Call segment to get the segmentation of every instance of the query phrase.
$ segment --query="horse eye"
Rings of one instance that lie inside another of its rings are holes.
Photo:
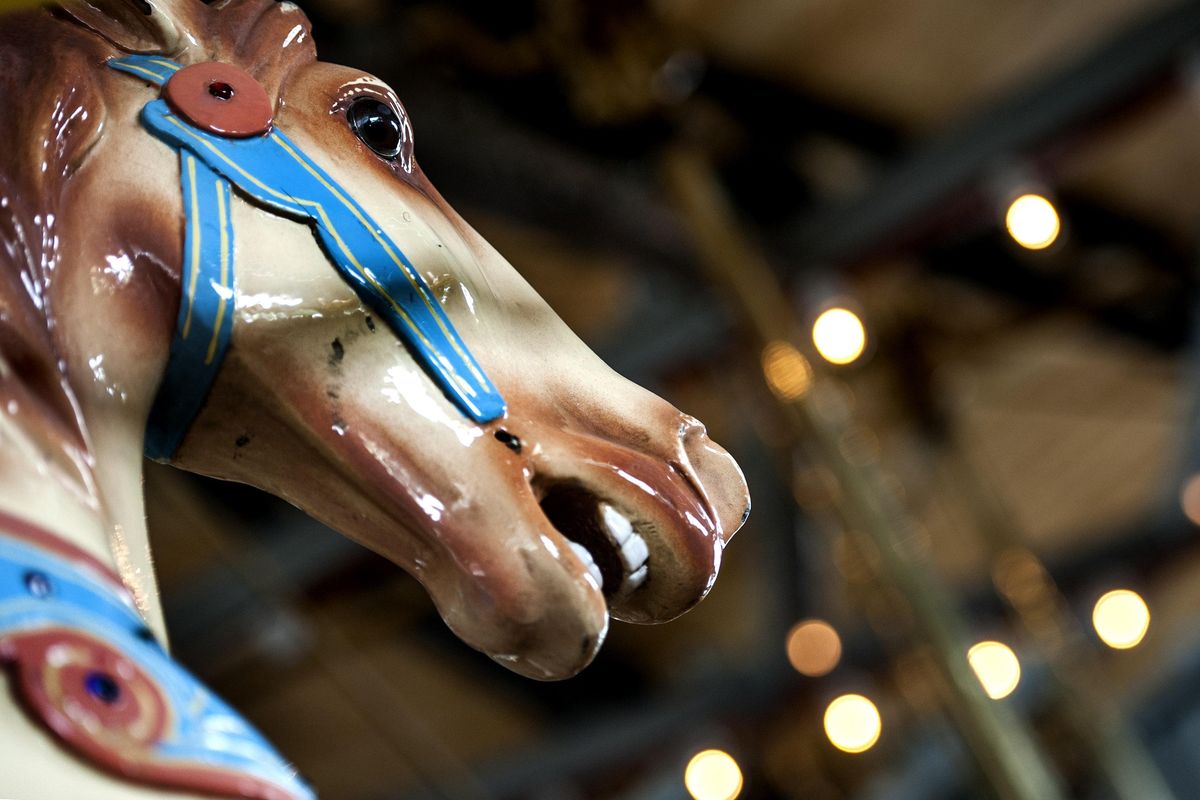
[[[406,133],[403,123],[395,110],[390,106],[377,100],[368,98],[360,98],[351,105],[347,113],[349,125],[358,138],[379,155],[387,159],[394,159],[400,154],[406,142]]]

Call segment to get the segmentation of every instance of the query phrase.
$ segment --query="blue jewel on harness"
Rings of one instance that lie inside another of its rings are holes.
[[[89,693],[102,702],[110,705],[116,702],[121,696],[121,691],[119,686],[112,676],[104,672],[95,671],[88,674],[85,681],[85,685]]]
[[[400,248],[354,198],[277,127],[260,136],[233,138],[214,134],[190,124],[161,98],[144,106],[141,121],[155,136],[180,152],[186,226],[183,281],[184,293],[167,371],[147,428],[146,453],[163,461],[174,454],[206,398],[229,343],[234,308],[233,231],[230,216],[231,184],[257,203],[312,225],[329,259],[349,286],[411,349],[435,381],[467,417],[483,424],[506,414],[505,401],[474,359],[427,284]],[[182,67],[163,57],[136,55],[108,61],[110,66],[163,86]]]

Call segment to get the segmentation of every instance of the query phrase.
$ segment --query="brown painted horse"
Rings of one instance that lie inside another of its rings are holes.
[[[317,61],[306,18],[292,3],[263,0],[90,0],[6,17],[0,24],[0,243],[0,510],[49,531],[115,569],[153,631],[165,636],[144,523],[141,470],[145,424],[164,371],[180,302],[184,220],[178,155],[143,129],[138,114],[159,90],[106,67],[106,60],[131,53],[160,54],[184,65],[217,60],[240,66],[266,88],[276,124],[352,194],[415,264],[471,352],[507,400],[507,415],[484,425],[469,420],[438,388],[402,341],[379,322],[333,268],[309,228],[234,194],[237,281],[232,344],[211,392],[172,462],[183,469],[262,487],[390,559],[418,577],[455,633],[509,668],[543,680],[570,676],[594,658],[610,617],[643,623],[671,620],[702,598],[714,582],[723,546],[748,513],[748,494],[738,467],[697,421],[611,371],[572,334],[511,266],[446,204],[413,161],[381,159],[346,120],[350,100],[370,96],[407,123],[401,103],[386,85],[362,72]],[[103,774],[58,748],[47,733],[0,697],[0,797],[136,797],[146,791]]]

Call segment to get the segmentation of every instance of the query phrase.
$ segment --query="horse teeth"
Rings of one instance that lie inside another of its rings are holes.
[[[645,564],[649,555],[648,548],[643,538],[635,534],[630,536],[620,549],[620,557],[628,573],[634,572]]]
[[[608,503],[602,503],[600,507],[601,514],[608,536],[618,548],[622,547],[630,537],[634,535],[632,523],[627,518]]]
[[[645,540],[635,531],[632,521],[609,503],[602,502],[599,506],[602,529],[608,541],[616,552],[623,572],[619,593],[628,593],[638,588],[647,579],[649,551]],[[603,589],[603,575],[590,551],[584,545],[568,540],[570,547],[584,565],[599,587]]]
[[[603,576],[592,555],[583,545],[570,541],[569,544],[572,550],[585,566],[588,571],[595,580],[599,587],[603,587]]]
[[[630,591],[640,586],[645,580],[648,574],[648,564],[643,564],[642,566],[627,576],[623,584],[623,591]]]
[[[601,503],[600,508],[602,521],[609,540],[617,550],[625,576],[619,591],[623,594],[636,590],[648,577],[648,547],[643,537],[638,534],[629,518],[608,503]]]

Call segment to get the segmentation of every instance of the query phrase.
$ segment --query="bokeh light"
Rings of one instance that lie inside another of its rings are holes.
[[[832,744],[840,750],[849,753],[862,753],[874,746],[880,737],[882,728],[882,721],[878,709],[872,701],[862,695],[854,694],[847,694],[838,697],[829,704],[824,715],[824,726],[826,734]]]
[[[1011,694],[1018,686],[1021,675],[1020,663],[1014,651],[1003,643],[995,641],[982,641],[972,646],[968,652],[968,660],[988,696],[993,699],[1001,699]]]
[[[1008,208],[1005,220],[1007,229],[1011,237],[1021,246],[1033,250],[1040,250],[1049,247],[1058,238],[1061,228],[1061,222],[1057,210],[1047,198],[1036,194],[1025,194],[1014,200]]]
[[[1144,599],[1137,593],[1128,589],[1117,589],[1106,593],[1097,600],[1093,610],[1093,625],[1100,639],[1107,645],[1115,649],[1129,649],[1138,645],[1146,635],[1150,622],[1150,612]]]
[[[834,628],[825,621],[813,619],[800,622],[792,627],[787,637],[786,647],[788,660],[798,673],[811,677],[819,677],[827,674],[834,669],[840,660],[842,649],[840,638]]]
[[[819,315],[813,324],[812,335],[814,344],[818,352],[825,360],[838,365],[850,364],[861,356],[866,346],[866,332],[862,321],[855,313],[845,308],[830,308]]]
[[[691,758],[685,769],[684,782],[689,794],[696,800],[733,800],[739,796],[743,787],[743,778],[741,770],[735,759],[727,753],[718,749],[708,749],[698,753]]]
[[[1200,474],[1192,476],[1185,481],[1180,492],[1180,502],[1183,513],[1194,524],[1200,526]]]
[[[789,402],[800,398],[808,391],[812,381],[812,370],[807,358],[788,342],[776,340],[767,344],[762,353],[762,366],[767,383],[773,392],[781,399]]]

